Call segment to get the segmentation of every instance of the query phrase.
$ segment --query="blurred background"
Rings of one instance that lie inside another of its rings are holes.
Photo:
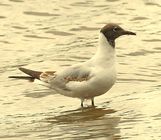
[[[26,140],[30,139],[37,140],[53,140],[57,139],[76,140],[84,139],[117,140],[121,139],[130,140],[157,140],[161,139],[161,97],[160,93],[161,85],[161,37],[161,0],[137,0],[133,1],[125,0],[70,0],[66,1],[54,0],[0,0],[0,85],[1,90],[0,95],[0,139],[11,140]],[[123,36],[116,40],[117,68],[118,75],[117,82],[109,92],[95,99],[96,109],[87,108],[82,111],[80,108],[80,100],[66,97],[52,92],[44,87],[25,81],[8,79],[8,75],[16,75],[23,74],[17,69],[21,66],[35,70],[58,70],[64,67],[77,63],[85,61],[94,55],[98,41],[99,29],[109,22],[117,23],[123,28],[137,33],[137,37],[131,36]]]

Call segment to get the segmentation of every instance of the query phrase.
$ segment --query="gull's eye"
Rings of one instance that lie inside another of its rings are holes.
[[[118,27],[114,27],[113,30],[115,32],[116,32],[120,29]]]

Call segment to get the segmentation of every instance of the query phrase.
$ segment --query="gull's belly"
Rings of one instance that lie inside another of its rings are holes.
[[[101,95],[105,93],[109,90],[110,90],[113,85],[115,84],[116,78],[116,73],[114,72],[111,73],[106,75],[104,74],[97,79],[91,83],[93,86],[93,90],[90,91],[92,92],[88,95],[89,97],[89,98]]]

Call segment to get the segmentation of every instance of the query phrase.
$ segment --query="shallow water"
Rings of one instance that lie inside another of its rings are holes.
[[[37,140],[70,139],[68,140],[83,139],[117,140],[121,139],[130,140],[157,140],[161,139],[161,97],[160,93],[161,87],[161,73],[160,69],[161,65],[161,24],[161,2],[156,0],[137,0],[133,1],[123,0],[104,0],[96,1],[92,0],[80,1],[68,0],[70,1],[48,0],[31,0],[27,1],[23,0],[0,0],[0,19],[1,23],[0,30],[0,55],[1,53],[0,82],[1,89],[0,98],[0,139],[25,140],[32,139]],[[9,75],[23,74],[16,69],[21,66],[39,70],[48,70],[57,69],[77,63],[85,61],[93,55],[96,49],[99,29],[109,22],[119,23],[124,28],[136,32],[138,36],[126,36],[120,38],[116,41],[117,65],[118,76],[117,82],[109,92],[95,99],[96,108],[87,108],[80,110],[80,100],[65,97],[57,94],[53,94],[50,90],[35,84],[24,81],[8,79]]]

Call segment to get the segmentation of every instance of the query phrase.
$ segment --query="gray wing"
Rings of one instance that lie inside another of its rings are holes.
[[[68,72],[63,75],[63,79],[67,82],[74,81],[82,82],[83,81],[87,81],[90,77],[90,70],[89,69],[81,68],[75,68],[69,71],[66,71]]]
[[[70,82],[81,82],[89,80],[91,77],[90,68],[75,66],[77,67],[70,67],[60,72],[53,72],[55,73],[51,72],[52,73],[46,72],[42,73],[40,77],[41,80],[46,82],[50,84],[52,88],[56,87],[57,88],[66,89],[66,84]]]

